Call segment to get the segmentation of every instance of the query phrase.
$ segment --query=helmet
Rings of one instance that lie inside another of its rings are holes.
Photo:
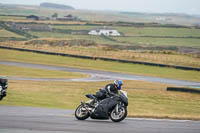
[[[120,80],[115,80],[114,83],[117,87],[118,90],[120,90],[122,85],[123,85],[123,82]]]

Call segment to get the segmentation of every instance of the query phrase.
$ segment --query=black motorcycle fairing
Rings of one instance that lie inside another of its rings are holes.
[[[125,95],[120,94],[121,101],[126,105],[124,106],[128,106],[128,101],[127,97],[123,96]]]
[[[94,119],[109,119],[109,112],[114,108],[117,103],[118,105],[119,99],[120,98],[116,96],[112,96],[112,97],[107,98],[99,102],[98,106],[97,106],[91,115],[91,118]]]

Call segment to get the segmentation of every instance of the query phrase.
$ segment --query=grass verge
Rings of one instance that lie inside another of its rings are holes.
[[[89,75],[77,73],[67,72],[54,70],[38,69],[34,68],[30,68],[15,66],[4,65],[0,65],[0,75],[8,76],[19,77],[23,77],[46,78],[80,78],[89,77]]]
[[[140,117],[163,118],[189,119],[198,120],[200,119],[200,95],[198,94],[187,93],[177,92],[169,92],[165,90],[168,85],[164,84],[159,84],[141,81],[124,81],[123,90],[127,91],[129,99],[128,114],[129,116]],[[28,81],[21,81],[9,80],[8,96],[0,103],[2,105],[28,106],[37,107],[60,108],[71,109],[75,109],[79,105],[81,100],[89,100],[83,95],[90,93],[94,93],[100,88],[104,87],[108,82],[50,82]]]

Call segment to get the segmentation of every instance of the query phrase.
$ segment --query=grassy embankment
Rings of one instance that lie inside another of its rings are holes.
[[[97,60],[93,60],[74,58],[57,56],[40,54],[26,52],[22,52],[10,50],[4,50],[0,49],[0,54],[1,60],[12,61],[24,62],[42,64],[52,65],[63,66],[68,66],[72,67],[90,69],[97,70],[101,70],[117,72],[128,73],[133,74],[150,76],[157,77],[161,77],[177,79],[183,80],[200,81],[200,72],[194,71],[187,71],[170,68],[164,68],[149,66],[133,64],[124,63],[112,62]]]

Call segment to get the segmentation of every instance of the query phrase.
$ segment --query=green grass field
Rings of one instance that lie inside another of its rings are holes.
[[[172,68],[165,68],[149,66],[134,64],[122,63],[105,61],[97,60],[92,60],[75,58],[58,56],[39,54],[27,52],[22,52],[10,50],[6,50],[0,49],[0,54],[1,60],[12,61],[24,62],[40,64],[52,65],[63,66],[68,66],[77,68],[81,68],[97,70],[101,70],[117,72],[127,73],[139,75],[143,75],[157,77],[162,77],[175,79],[186,80],[196,81],[200,81],[200,72],[194,71],[188,71],[180,70]]]
[[[98,44],[116,44],[116,42],[109,40],[101,36],[97,36],[85,35],[74,35],[61,33],[49,32],[36,32],[30,31],[32,32],[28,32],[31,34],[37,36],[41,38],[45,38],[58,39],[74,40],[90,40],[96,42]]]
[[[156,27],[150,28],[146,27],[146,28],[126,27],[116,27],[114,28],[119,29],[119,32],[121,32],[125,34],[125,36],[119,37],[108,37],[112,39],[107,39],[107,38],[99,36],[83,35],[74,35],[61,33],[51,32],[34,32],[32,31],[28,33],[30,33],[41,38],[51,38],[70,39],[70,40],[74,39],[78,39],[91,40],[97,43],[98,44],[106,44],[113,45],[111,44],[118,45],[132,45],[155,46],[174,46],[195,47],[200,47],[200,39],[196,38],[161,38],[166,36],[173,37],[200,37],[200,30],[198,29],[189,29],[181,28],[177,29],[173,28],[162,28]],[[63,29],[70,30],[68,29],[75,30],[87,30],[95,28],[94,26],[52,26],[55,28],[59,29]],[[155,36],[153,37],[139,37],[141,36]]]
[[[145,46],[145,45],[148,46],[179,46],[184,47],[182,46],[187,47],[196,47],[200,48],[200,39],[188,38],[159,38],[143,37],[111,37],[114,39],[122,43],[129,44],[139,45],[140,47],[140,45]]]
[[[120,32],[124,33],[125,36],[162,36],[179,37],[200,37],[200,29],[190,28],[173,28],[155,27],[135,27],[117,26],[112,27]],[[77,26],[69,25],[64,25],[66,26],[60,25],[53,25],[50,27],[57,29],[63,29],[68,30],[66,29],[77,30],[89,30],[97,28],[99,26],[90,26],[84,25],[80,26],[76,25]]]
[[[0,75],[6,76],[17,77],[25,77],[42,78],[78,78],[89,77],[89,75],[82,74],[76,73],[66,72],[62,71],[50,70],[42,69],[30,68],[15,66],[4,65],[0,65]]]
[[[24,37],[9,31],[8,31],[4,29],[0,29],[0,37],[13,37],[20,38],[24,38]]]
[[[17,20],[21,20],[22,21],[26,19],[25,17],[11,16],[13,17],[9,16],[0,16],[0,20],[9,21]]]
[[[182,37],[200,37],[200,29],[188,28],[170,28],[154,27],[113,27],[116,29],[125,34],[125,36],[165,36]]]

